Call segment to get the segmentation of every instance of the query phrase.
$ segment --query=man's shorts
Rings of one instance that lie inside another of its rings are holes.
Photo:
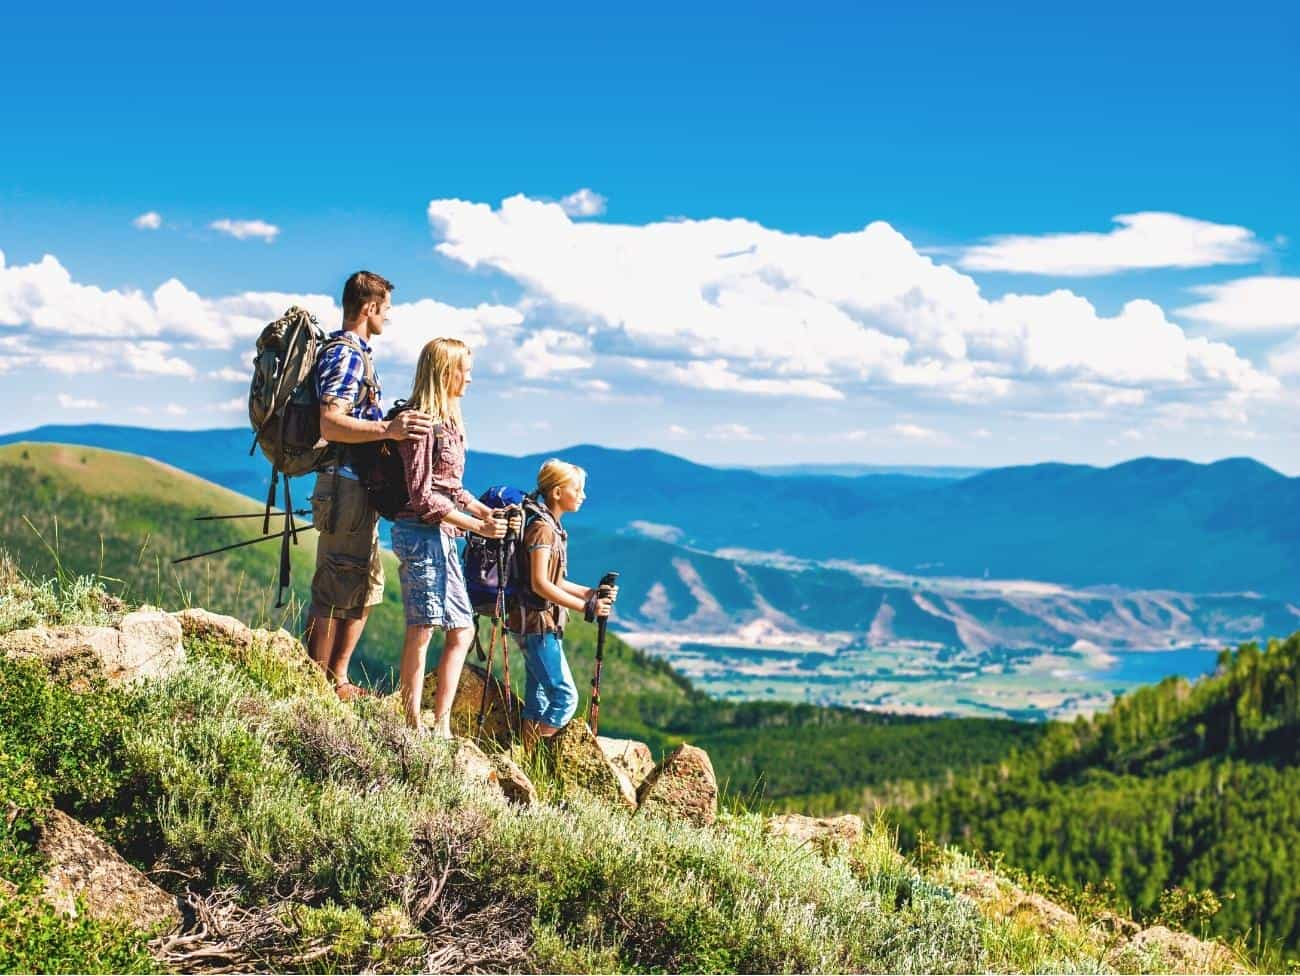
[[[311,586],[312,603],[310,611],[313,616],[340,619],[360,619],[366,608],[382,603],[385,583],[378,542],[378,513],[369,505],[365,491],[360,482],[352,478],[322,472],[317,478],[311,501],[314,524],[318,532],[316,569]]]

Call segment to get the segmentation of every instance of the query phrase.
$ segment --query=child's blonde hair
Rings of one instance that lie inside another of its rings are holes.
[[[458,398],[452,398],[448,393],[453,372],[467,362],[471,355],[469,347],[459,339],[439,337],[429,341],[422,349],[418,362],[409,402],[411,408],[432,415],[434,422],[452,421],[464,436],[466,432]]]
[[[539,470],[537,478],[537,485],[535,493],[538,498],[545,501],[554,488],[570,483],[580,484],[585,482],[587,474],[583,468],[556,458],[551,458],[544,462]]]

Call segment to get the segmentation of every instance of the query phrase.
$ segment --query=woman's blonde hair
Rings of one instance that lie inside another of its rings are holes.
[[[471,355],[469,347],[459,339],[440,337],[426,343],[420,354],[408,403],[411,408],[431,415],[435,423],[451,421],[464,435],[465,429],[459,399],[449,395],[452,377],[456,370],[467,362]]]
[[[545,502],[551,491],[557,487],[570,483],[580,484],[585,482],[587,474],[583,468],[556,458],[551,458],[544,462],[539,470],[537,478],[536,496]]]

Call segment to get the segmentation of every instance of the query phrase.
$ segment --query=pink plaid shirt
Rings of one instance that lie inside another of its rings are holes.
[[[440,436],[436,438],[439,445],[437,456],[433,452],[435,437],[431,434],[419,440],[398,441],[398,449],[404,464],[410,501],[408,507],[397,513],[398,519],[417,519],[426,523],[442,523],[442,530],[456,538],[464,534],[461,530],[442,521],[451,511],[467,509],[473,497],[462,485],[466,453],[464,436],[453,423],[442,422]]]

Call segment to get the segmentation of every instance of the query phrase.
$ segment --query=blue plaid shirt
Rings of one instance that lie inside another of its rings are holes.
[[[349,341],[331,346],[322,356],[318,364],[316,383],[318,400],[323,403],[328,400],[341,400],[352,404],[348,414],[356,419],[369,420],[383,420],[384,413],[379,403],[381,393],[378,375],[371,367],[374,384],[374,398],[363,398],[362,382],[365,375],[363,353]],[[355,342],[369,355],[370,347],[363,339],[354,335]],[[344,334],[341,329],[329,335],[331,340]]]
[[[363,382],[365,371],[362,349],[369,355],[370,346],[358,336],[352,335],[357,345],[350,342],[337,343],[326,350],[319,359],[316,377],[316,390],[319,401],[340,400],[351,404],[348,415],[361,420],[383,420],[384,414],[380,402],[381,391],[377,372],[373,368],[372,360],[373,397],[364,396]],[[349,464],[339,465],[339,474],[355,480],[357,476]],[[343,335],[343,329],[330,334],[330,340]]]

